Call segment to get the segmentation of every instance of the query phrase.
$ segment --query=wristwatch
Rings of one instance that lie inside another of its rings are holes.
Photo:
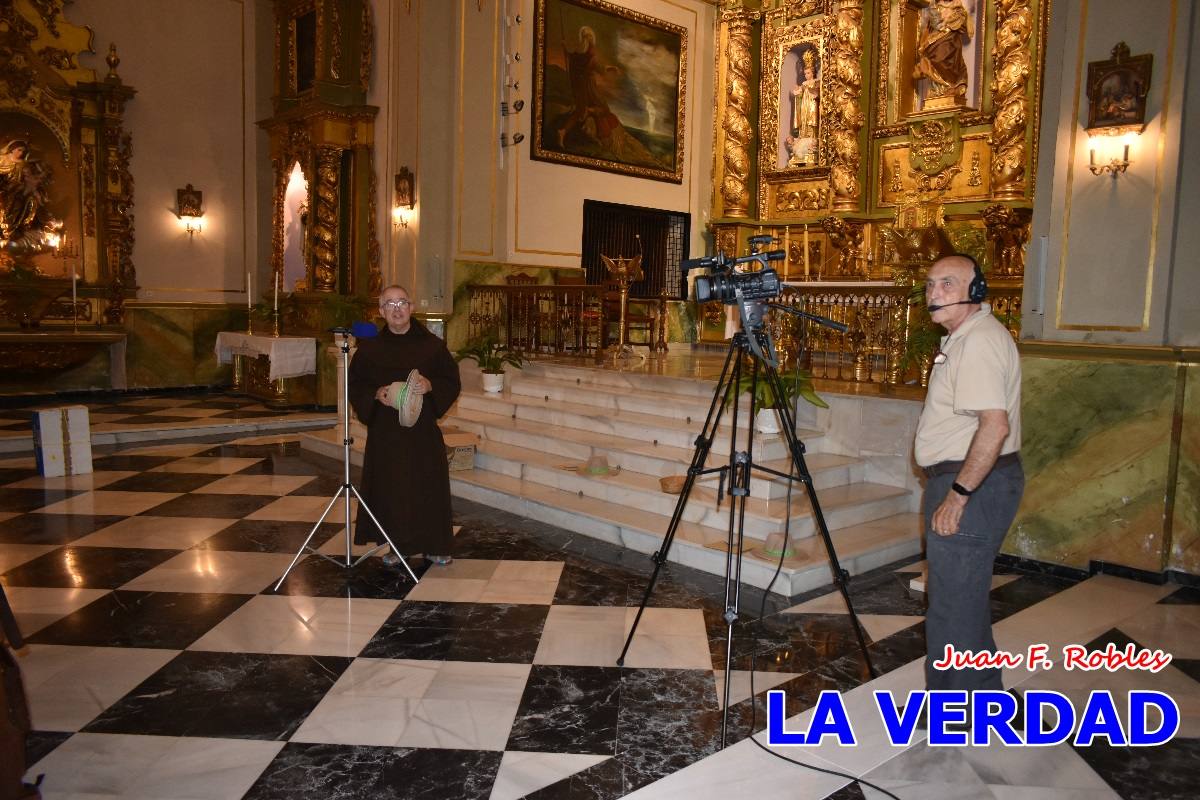
[[[967,489],[957,482],[953,482],[951,488],[954,492],[964,497],[969,497],[973,494],[974,490],[969,490]]]

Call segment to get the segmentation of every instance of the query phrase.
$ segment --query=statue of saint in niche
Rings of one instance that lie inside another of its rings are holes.
[[[820,83],[817,50],[810,45],[802,51],[797,62],[797,81],[791,92],[792,108],[790,134],[786,139],[787,150],[790,155],[787,164],[790,168],[816,163],[819,120]]]
[[[48,191],[51,179],[49,170],[33,156],[28,142],[23,139],[14,139],[7,143],[0,152],[0,252],[9,255],[26,255],[47,251],[53,248],[61,234],[63,222],[52,217],[47,208]]]
[[[913,77],[920,88],[920,82],[925,80],[924,109],[936,109],[960,107],[966,105],[968,82],[968,70],[964,52],[971,41],[973,29],[969,13],[962,0],[935,0],[922,11],[917,40]]]

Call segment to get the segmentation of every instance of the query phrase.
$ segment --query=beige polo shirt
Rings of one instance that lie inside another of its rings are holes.
[[[985,303],[952,334],[942,339],[940,353],[932,367],[925,404],[919,420],[915,441],[915,459],[922,468],[944,461],[963,461],[978,426],[978,411],[1006,409],[1010,431],[1002,446],[1001,454],[1016,452],[1020,447],[1020,392],[1021,376],[1019,356],[1011,334],[992,314],[989,305]]]

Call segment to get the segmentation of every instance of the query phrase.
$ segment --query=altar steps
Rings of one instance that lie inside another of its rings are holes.
[[[533,362],[520,371],[509,371],[509,386],[501,396],[480,391],[469,367],[464,369],[464,392],[442,424],[477,436],[475,469],[450,474],[453,494],[645,553],[659,550],[679,497],[661,491],[660,476],[685,475],[713,398],[714,382]],[[920,551],[921,523],[911,489],[866,481],[866,466],[855,457],[822,451],[823,431],[804,428],[797,433],[806,448],[805,459],[842,565],[854,575]],[[729,498],[717,505],[718,476],[709,475],[696,482],[667,558],[715,574],[724,574]],[[762,552],[765,537],[782,530],[787,514],[787,480],[755,473],[746,507],[743,581],[763,588],[769,585],[778,560]],[[828,558],[815,526],[805,487],[797,481],[792,487],[791,534],[797,545],[771,590],[790,595],[830,582]],[[755,463],[787,473],[790,461],[783,436],[756,434]],[[729,461],[731,407],[727,407],[706,464],[711,469]],[[605,476],[580,475],[576,467],[598,454],[620,470]],[[739,404],[739,430],[750,422],[747,396]]]

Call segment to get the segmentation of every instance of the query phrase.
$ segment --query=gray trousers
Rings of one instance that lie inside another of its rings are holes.
[[[928,478],[924,494],[925,540],[928,565],[928,607],[925,621],[926,659],[926,689],[1002,689],[1000,669],[935,670],[931,663],[942,658],[947,643],[959,650],[996,650],[991,623],[990,591],[994,559],[1016,514],[1024,486],[1024,474],[1018,459],[1006,465],[995,467],[968,500],[957,533],[947,536],[937,535],[931,528],[932,515],[943,501],[956,477],[953,472]]]

